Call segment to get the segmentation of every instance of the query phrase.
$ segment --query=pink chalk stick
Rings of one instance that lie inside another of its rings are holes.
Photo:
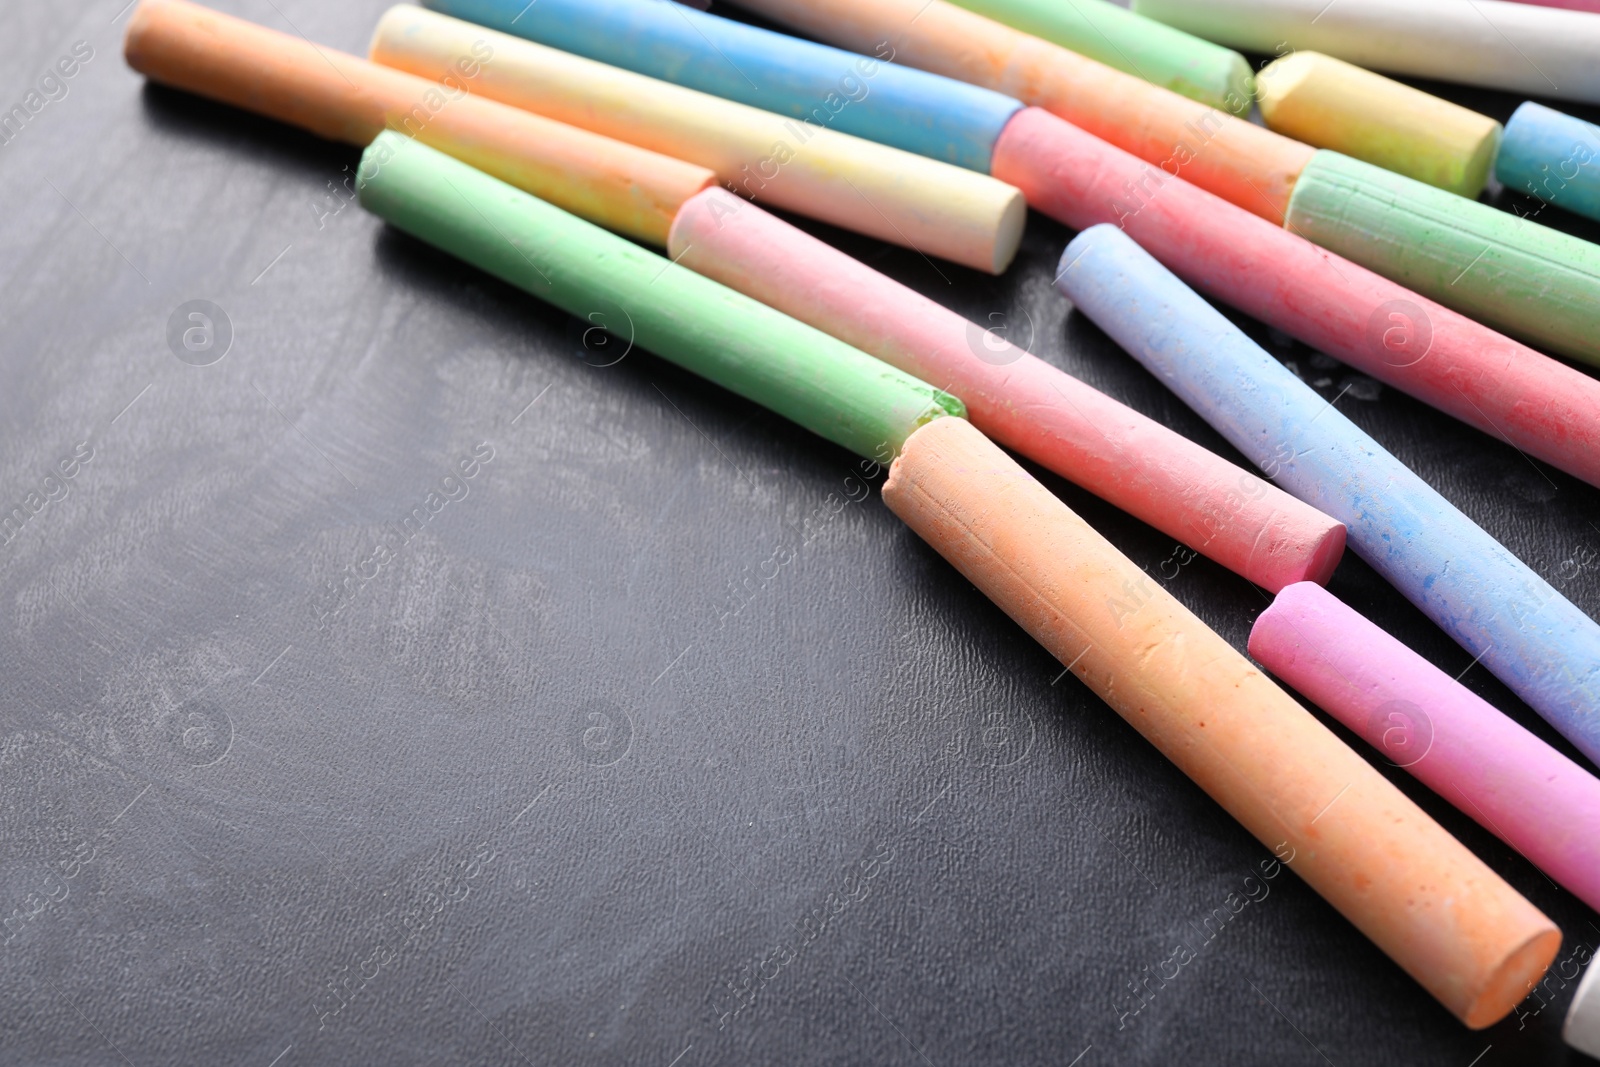
[[[1512,0],[1514,2],[1594,13],[1600,13],[1600,0]]]
[[[1342,361],[1592,485],[1600,486],[1600,381],[1556,361],[1180,179],[1184,168],[1175,160],[1168,171],[1149,164],[1037,108],[1025,108],[1005,127],[994,149],[992,175],[1022,189],[1032,207],[1078,230],[1100,223],[1115,223],[1165,266],[1207,297],[1230,305]],[[1199,129],[1195,138],[1204,145],[1206,130]]]
[[[1501,839],[1590,906],[1600,910],[1600,781],[1316,584],[1304,583],[1287,587],[1255,622],[1248,649],[1259,662]]]
[[[688,199],[672,225],[668,249],[673,260],[838,338],[965,401],[971,422],[992,438],[1065,477],[1272,592],[1299,581],[1325,582],[1344,553],[1345,526],[1265,481],[779,219],[715,187]]]

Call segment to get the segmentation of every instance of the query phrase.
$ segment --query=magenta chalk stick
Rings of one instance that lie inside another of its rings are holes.
[[[1254,624],[1248,650],[1264,666],[1509,845],[1590,906],[1600,910],[1600,781],[1319,586],[1304,582],[1285,589]]]
[[[1600,0],[1513,0],[1515,2],[1594,13],[1600,13]]]
[[[1344,553],[1345,526],[1282,490],[787,223],[715,187],[687,200],[668,236],[670,258],[962,398],[971,421],[988,436],[1065,477],[1263,587],[1275,591],[1298,581],[1326,582]]]
[[[993,155],[993,176],[1022,189],[1032,207],[1078,230],[1113,222],[1188,285],[1455,417],[1593,485],[1600,486],[1600,381],[1477,323],[1145,162],[1035,107],[1020,111],[1004,129]]]

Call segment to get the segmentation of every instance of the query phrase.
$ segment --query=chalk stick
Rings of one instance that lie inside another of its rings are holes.
[[[1280,225],[1296,178],[1315,150],[1219,110],[1189,99],[942,0],[739,0],[741,6],[836,45],[867,54],[887,41],[898,62],[990,88],[1049,111],[1101,138]]]
[[[1248,472],[815,238],[720,189],[709,189],[686,204],[674,225],[668,247],[669,258],[832,335],[916,377],[962,397],[973,423],[987,434],[1271,591],[1300,580],[1326,581],[1342,556],[1345,531],[1340,524]]]
[[[1600,626],[1491,537],[1113,225],[1099,225],[1079,234],[1067,248],[1056,284],[1067,297],[1250,459],[1268,471],[1279,485],[1345,523],[1353,550],[1592,760],[1600,763]]]
[[[1253,834],[1342,914],[1469,1026],[1485,1027],[1508,1013],[1552,960],[1561,939],[1556,927],[1371,767],[969,424],[947,418],[913,433],[882,492],[892,510]]]
[[[1073,0],[1070,4],[1048,0],[954,0],[962,7],[1204,104],[1239,114],[1247,112],[1254,92],[1251,67],[1241,54],[1143,17],[1106,0]]]
[[[1600,965],[1591,964],[1584,975],[1570,1007],[1563,1031],[1563,1038],[1568,1045],[1590,1057],[1600,1058]]]
[[[858,454],[873,458],[896,453],[907,436],[926,421],[945,415],[965,415],[961,402],[824,334],[453,159],[393,133],[383,133],[363,155],[357,181],[362,206],[403,231],[616,335],[624,344],[637,345],[741,395]]]
[[[1304,582],[1284,589],[1255,623],[1248,644],[1252,656],[1287,685],[1303,694],[1369,743],[1502,840],[1592,908],[1600,907],[1600,781],[1318,585]]]
[[[1600,300],[1600,247],[1515,215],[1461,198],[1341,154],[1323,150],[1304,168],[1291,200],[1285,224],[1297,234],[1476,319],[1546,350],[1600,366],[1600,332],[1595,329]]]
[[[1600,220],[1600,127],[1531,101],[1523,103],[1510,118],[1496,165],[1496,174],[1501,183],[1515,192],[1531,195],[1593,219]]]
[[[472,92],[611,137],[709,167],[735,191],[759,201],[986,272],[1000,274],[1014,257],[1026,219],[1026,205],[1018,191],[985,175],[643,76],[416,7],[392,7],[379,22],[370,50],[374,61],[434,80],[446,77],[480,40],[495,53],[469,87]]]
[[[1134,11],[1212,41],[1247,51],[1280,53],[1285,49],[1318,51],[1368,68],[1406,75],[1576,101],[1600,102],[1600,22],[1580,12],[1492,0],[1336,0],[1206,0],[1133,0]]]
[[[1526,3],[1555,8],[1596,13],[1600,13],[1600,0],[1512,0],[1512,2]]]
[[[656,0],[542,0],[531,6],[524,0],[424,0],[427,8],[631,71],[988,174],[990,150],[1006,121],[1022,106],[1018,101],[982,88],[885,61],[883,54],[863,56]]]
[[[1512,0],[1512,2],[1526,3],[1555,8],[1596,13],[1600,13],[1600,0]]]
[[[384,129],[397,129],[547,200],[641,240],[663,245],[668,227],[684,201],[716,180],[708,169],[608,139],[463,92],[457,87],[481,76],[481,56],[468,55],[443,86],[180,0],[144,0],[130,17],[124,50],[128,64],[152,80],[227,103],[304,129],[331,140],[365,147]]]
[[[1475,198],[1484,190],[1503,131],[1499,123],[1484,115],[1332,57],[1313,52],[1296,52],[1270,63],[1257,77],[1258,99],[1268,127],[1306,143],[1333,150],[1466,197]]]
[[[1032,205],[1076,230],[1113,221],[1177,274],[1215,300],[1226,303],[1525,452],[1600,487],[1600,381],[1537,352],[1186,183],[1177,181],[1049,114],[1030,107],[1012,120],[995,148],[995,174],[1023,189]]]

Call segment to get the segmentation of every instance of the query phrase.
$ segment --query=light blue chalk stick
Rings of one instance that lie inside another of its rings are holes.
[[[1600,220],[1600,127],[1534,102],[1526,102],[1518,108],[1506,125],[1496,165],[1496,178],[1509,189],[1535,197],[1593,219]]]
[[[422,0],[430,9],[615,66],[988,174],[993,146],[1004,126],[1022,105],[1015,99],[968,84],[890,62],[894,52],[886,42],[875,55],[860,55],[700,12],[666,0]]]
[[[1056,282],[1062,293],[1282,487],[1346,524],[1350,547],[1595,762],[1600,763],[1600,627],[1241,331],[1116,227],[1105,223],[1084,231],[1066,248]]]

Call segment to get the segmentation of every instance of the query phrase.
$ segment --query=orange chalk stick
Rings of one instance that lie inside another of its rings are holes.
[[[1282,226],[1295,181],[1315,149],[942,0],[739,0],[740,5],[836,46],[883,56],[892,53],[895,61],[1002,92],[1050,112],[1140,158]]]
[[[1560,931],[1534,907],[1310,714],[963,419],[939,419],[909,437],[882,493],[888,506],[1368,937],[1467,1025],[1479,1029],[1505,1017],[1544,973],[1560,947]]]
[[[441,83],[415,77],[181,0],[144,0],[131,17],[124,46],[127,63],[150,79],[288,123],[333,140],[365,147],[387,128],[407,134],[545,200],[632,237],[664,246],[672,221],[683,202],[717,181],[710,170],[470,94],[471,84],[493,60],[493,47],[486,43],[453,71],[454,78]]]

